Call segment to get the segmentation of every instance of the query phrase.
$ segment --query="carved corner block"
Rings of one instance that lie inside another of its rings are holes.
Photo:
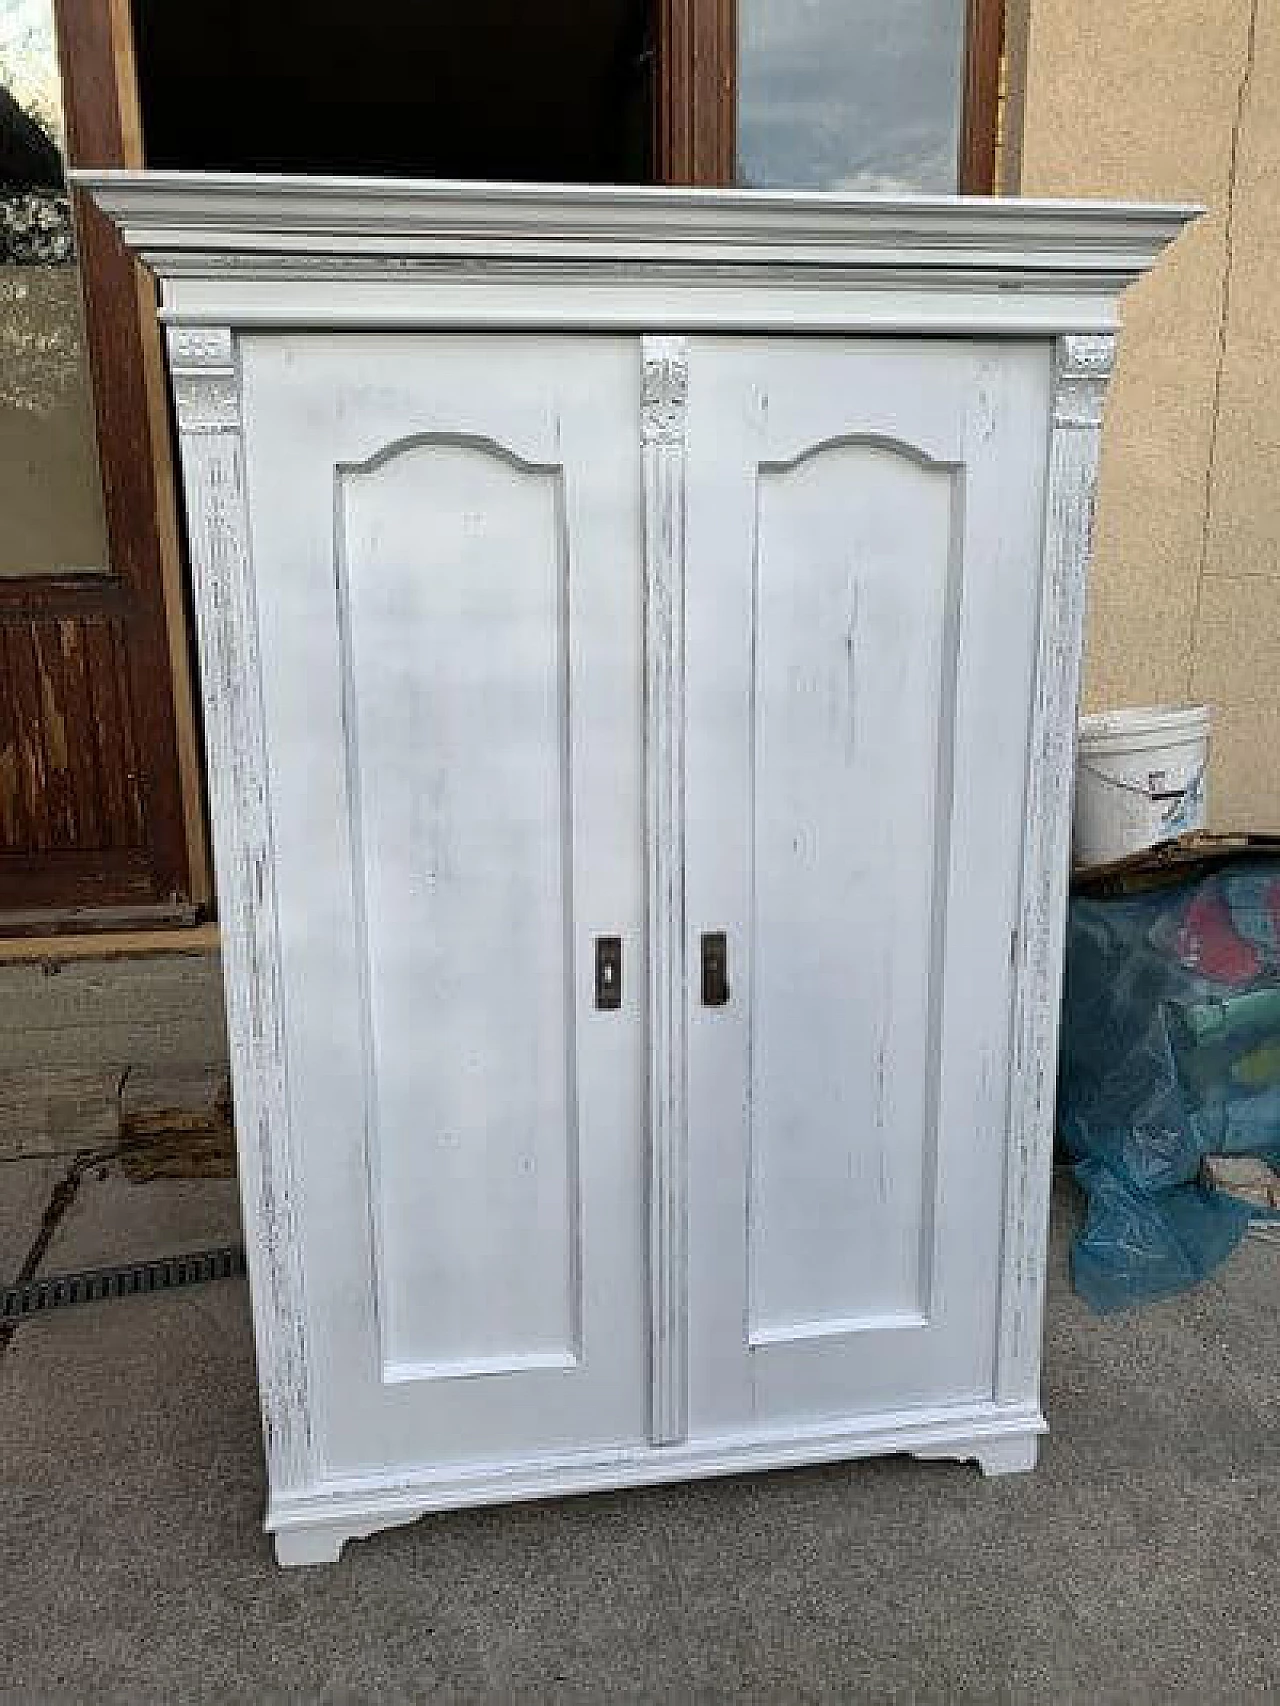
[[[1055,427],[1073,427],[1100,430],[1108,385],[1115,367],[1116,336],[1108,334],[1073,335],[1062,337],[1056,344],[1053,419]]]
[[[238,431],[241,424],[239,375],[235,340],[229,328],[172,326],[168,333],[169,363],[179,429],[183,434]]]

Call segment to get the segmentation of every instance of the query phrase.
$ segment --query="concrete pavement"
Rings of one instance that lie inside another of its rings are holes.
[[[1090,1317],[1065,1285],[1070,1197],[1058,1195],[1045,1397],[1053,1432],[1036,1475],[985,1484],[971,1467],[897,1460],[435,1518],[349,1546],[336,1569],[279,1572],[259,1528],[263,1490],[247,1299],[242,1281],[69,1311],[23,1325],[0,1365],[0,1697],[6,1701],[469,1701],[578,1700],[1259,1701],[1280,1698],[1280,1247],[1250,1243],[1199,1293],[1105,1323]],[[186,1183],[85,1194],[73,1249],[80,1260],[156,1254],[160,1247],[119,1249],[120,1228],[156,1227],[168,1192],[188,1247],[225,1236],[227,1187]],[[199,1190],[207,1191],[208,1229],[202,1239]]]

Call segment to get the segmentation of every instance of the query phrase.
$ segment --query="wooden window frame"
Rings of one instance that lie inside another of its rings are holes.
[[[674,185],[729,185],[734,182],[736,167],[737,115],[737,0],[655,0],[654,27],[656,52],[653,150],[654,174],[659,182]]]
[[[962,193],[986,195],[995,194],[1000,120],[999,89],[1004,48],[1005,0],[968,0],[959,182]]]
[[[665,184],[732,185],[736,172],[738,0],[653,0],[656,65],[653,148],[656,178]],[[968,0],[958,183],[963,194],[994,194],[999,112],[999,83],[1003,41],[1005,0]]]

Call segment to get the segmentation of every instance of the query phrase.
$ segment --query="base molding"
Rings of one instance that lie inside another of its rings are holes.
[[[986,1479],[1013,1474],[1026,1473],[1035,1469],[1038,1456],[1039,1436],[1036,1432],[996,1439],[984,1439],[960,1442],[955,1447],[919,1448],[912,1454],[923,1460],[975,1461]]]
[[[886,1418],[841,1429],[808,1430],[686,1443],[665,1447],[629,1446],[613,1451],[540,1459],[512,1465],[480,1465],[320,1483],[311,1489],[271,1497],[264,1527],[273,1534],[277,1561],[284,1566],[337,1563],[345,1543],[435,1512],[814,1465],[900,1453],[927,1459],[975,1461],[987,1477],[1031,1470],[1035,1465],[1039,1438],[1048,1427],[1037,1407],[986,1405]]]

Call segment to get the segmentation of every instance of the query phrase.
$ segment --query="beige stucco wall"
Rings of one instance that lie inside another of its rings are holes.
[[[1280,0],[1049,0],[1009,0],[1008,124],[1003,187],[1014,192],[1194,200],[1209,209],[1152,276],[1126,297],[1121,352],[1107,417],[1094,566],[1085,691],[1090,707],[1205,700],[1215,707],[1211,813],[1215,827],[1280,828]]]

